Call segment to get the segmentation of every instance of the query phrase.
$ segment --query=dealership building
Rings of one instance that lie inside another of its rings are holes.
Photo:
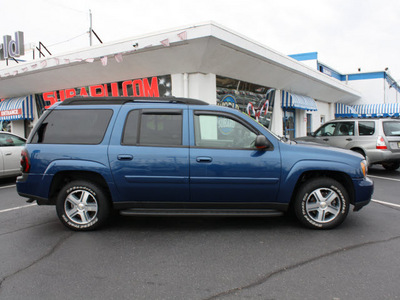
[[[186,97],[200,99],[212,104],[227,106],[246,112],[277,134],[292,137],[303,136],[319,127],[323,123],[336,117],[360,117],[399,116],[400,87],[387,71],[350,74],[342,74],[319,61],[317,52],[292,55],[284,55],[242,35],[214,23],[204,23],[195,25],[131,38],[58,55],[49,55],[35,59],[23,57],[23,38],[20,42],[21,33],[4,37],[0,49],[0,120],[3,129],[27,137],[43,111],[56,102],[75,96],[129,96],[148,97],[165,96]]]

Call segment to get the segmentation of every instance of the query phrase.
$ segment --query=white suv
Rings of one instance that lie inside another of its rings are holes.
[[[386,170],[396,170],[400,165],[400,119],[383,118],[369,119],[363,119],[353,118],[351,119],[341,119],[333,120],[323,125],[309,136],[305,137],[296,138],[296,141],[310,141],[346,149],[350,149],[363,155],[367,160],[370,165],[375,164],[381,164]]]
[[[0,178],[7,177],[17,176],[17,175],[21,174],[20,165],[21,151],[25,145],[26,141],[25,139],[16,135],[10,133],[4,132],[0,132]]]

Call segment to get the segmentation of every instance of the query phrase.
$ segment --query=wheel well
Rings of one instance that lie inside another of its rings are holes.
[[[56,203],[57,196],[62,187],[66,184],[72,181],[77,180],[83,180],[92,182],[98,185],[108,194],[108,197],[111,201],[111,194],[109,190],[108,186],[104,178],[99,174],[94,172],[86,171],[64,171],[56,174],[53,178],[50,189],[49,198],[51,205]]]
[[[303,183],[313,178],[320,178],[322,177],[331,178],[339,182],[346,190],[349,196],[350,203],[354,205],[354,198],[355,194],[353,184],[350,176],[344,173],[335,171],[310,171],[302,174],[297,182],[291,198],[290,205],[291,209],[294,202],[295,196],[297,194],[298,190]]]
[[[356,148],[353,148],[349,149],[360,154],[364,156],[365,157],[366,157],[365,152],[363,149],[355,147]]]

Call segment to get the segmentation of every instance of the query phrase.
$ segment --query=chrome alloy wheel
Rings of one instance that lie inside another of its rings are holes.
[[[78,224],[84,225],[89,223],[95,219],[97,215],[98,209],[98,204],[95,196],[90,192],[86,190],[81,190],[77,189],[79,190],[75,190],[68,195],[65,200],[64,207],[66,216],[72,221]]]
[[[321,223],[327,223],[335,219],[339,214],[342,206],[339,195],[333,190],[329,188],[319,188],[310,193],[306,200],[305,206],[306,212],[309,217],[316,222]]]

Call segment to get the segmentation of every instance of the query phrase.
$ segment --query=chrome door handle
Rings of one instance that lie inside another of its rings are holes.
[[[198,157],[197,156],[196,161],[200,163],[205,163],[212,162],[212,158],[210,157]]]
[[[118,161],[119,160],[128,161],[133,160],[133,156],[128,154],[121,154],[117,156]]]

